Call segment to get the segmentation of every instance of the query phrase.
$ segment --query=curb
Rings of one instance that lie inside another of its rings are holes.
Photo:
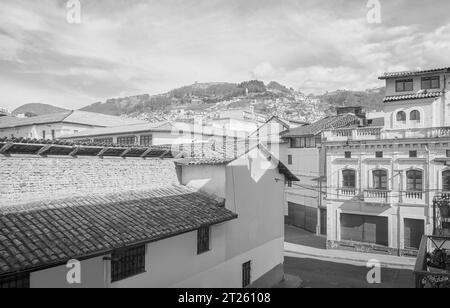
[[[329,261],[337,263],[343,263],[352,264],[357,263],[360,265],[366,266],[368,260],[364,259],[365,260],[352,258],[334,257],[314,254],[310,253],[306,253],[287,250],[285,250],[285,255],[288,254],[294,255],[291,257],[310,258],[326,261]],[[398,269],[413,270],[415,265],[406,264],[383,262],[381,263],[382,268]]]

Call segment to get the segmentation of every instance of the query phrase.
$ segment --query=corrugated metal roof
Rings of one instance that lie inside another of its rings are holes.
[[[20,118],[12,117],[0,118],[0,129],[19,127],[43,124],[60,123],[62,122],[67,123],[79,124],[89,126],[93,126],[104,127],[145,123],[146,122],[133,119],[129,119],[113,116],[88,112],[82,111],[68,111],[59,113],[45,115],[27,118]]]
[[[235,219],[237,215],[226,209],[224,203],[204,194],[182,186],[174,186],[154,190],[95,196],[81,197],[30,204],[21,207],[0,209],[0,275],[36,269],[45,266],[65,263],[71,259],[81,260],[97,254],[106,254],[116,249],[160,240],[196,230],[203,226],[209,226]]]

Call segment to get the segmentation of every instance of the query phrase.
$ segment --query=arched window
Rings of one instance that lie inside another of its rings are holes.
[[[450,190],[450,170],[447,170],[442,173],[443,191],[449,192]]]
[[[412,112],[411,110],[410,116],[410,120],[413,121],[420,121],[421,119],[421,115],[419,111],[417,110],[413,110]]]
[[[387,170],[376,170],[374,171],[373,172],[373,189],[382,190],[387,190],[388,188]]]
[[[402,122],[406,121],[406,113],[403,111],[401,111],[397,113],[397,121]]]
[[[346,188],[355,188],[356,186],[356,171],[354,170],[346,169],[348,170],[343,170],[342,175],[343,173],[343,187]]]
[[[406,174],[407,178],[407,191],[423,191],[423,172],[419,170],[410,170],[409,172],[408,170]]]

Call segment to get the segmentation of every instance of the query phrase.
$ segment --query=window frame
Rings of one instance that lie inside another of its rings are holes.
[[[141,146],[153,146],[153,134],[145,134],[147,135],[143,135],[139,136],[139,142]]]
[[[375,157],[378,158],[384,158],[384,152],[382,151],[376,151],[375,153]]]
[[[251,285],[251,279],[252,265],[252,261],[249,261],[242,264],[242,287],[245,288],[246,288]]]
[[[396,92],[410,92],[414,91],[414,79],[403,79],[399,80],[396,80],[395,82],[395,86]],[[411,88],[407,88],[406,86],[407,84],[411,84]],[[399,90],[399,85],[402,85],[402,88],[400,89]]]
[[[416,150],[413,150],[409,151],[409,158],[418,158],[418,151]]]
[[[342,171],[342,188],[355,189],[356,189],[356,170],[352,169],[345,169],[343,170]],[[354,177],[352,178],[354,179],[349,179],[350,176]],[[351,183],[349,184],[353,183],[353,185],[345,185]]]
[[[441,87],[441,77],[439,76],[431,76],[427,77],[422,77],[421,80],[421,89],[423,90],[436,89],[440,89]],[[433,87],[433,81],[436,81],[437,79],[438,83],[437,86]],[[428,82],[429,82],[429,86],[424,86],[424,83]]]
[[[117,145],[124,146],[128,146],[135,145],[136,143],[136,136],[123,136],[121,137],[117,137]],[[122,142],[120,141],[124,140],[127,142]],[[131,140],[133,140],[133,143],[131,143]]]
[[[405,111],[398,111],[396,115],[396,121],[399,122],[406,122],[407,119],[407,115]]]
[[[424,174],[423,170],[413,169],[412,170],[408,170],[406,173],[406,191],[411,192],[423,192],[424,185]],[[410,177],[411,174],[420,174],[420,177],[416,176],[417,177]],[[418,188],[420,182],[420,189],[418,189]]]
[[[416,110],[412,110],[410,113],[410,121],[420,122],[421,120],[421,115],[420,111]]]
[[[387,191],[389,190],[389,186],[388,171],[384,169],[375,169],[377,170],[372,170],[372,189],[377,190],[383,191]],[[382,184],[385,183],[385,185]]]
[[[111,263],[110,267],[111,279],[111,283],[114,283],[120,281],[142,274],[146,272],[146,245],[140,245],[116,250],[111,253]],[[133,268],[129,268],[133,266]]]
[[[288,155],[288,165],[293,165],[293,155]]]
[[[19,273],[14,275],[10,275],[0,278],[0,289],[29,289],[30,287],[30,273],[26,272],[24,273]]]
[[[93,139],[93,143],[101,144],[105,144],[112,145],[114,143],[114,139],[111,137],[107,137],[103,138],[97,138]]]
[[[209,252],[211,249],[210,245],[211,237],[211,227],[209,226],[203,226],[197,230],[197,254],[200,255]]]
[[[442,190],[446,192],[450,192],[450,170],[444,170],[442,173]]]
[[[352,152],[351,151],[348,151],[344,152],[344,155],[345,159],[351,159],[352,157]]]

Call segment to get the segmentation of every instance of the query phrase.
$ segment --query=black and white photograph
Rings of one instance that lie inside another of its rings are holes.
[[[234,304],[276,305],[280,299],[295,298],[309,289],[450,289],[450,1],[442,0],[0,0],[0,289],[165,289],[149,293],[167,303],[200,307]]]

